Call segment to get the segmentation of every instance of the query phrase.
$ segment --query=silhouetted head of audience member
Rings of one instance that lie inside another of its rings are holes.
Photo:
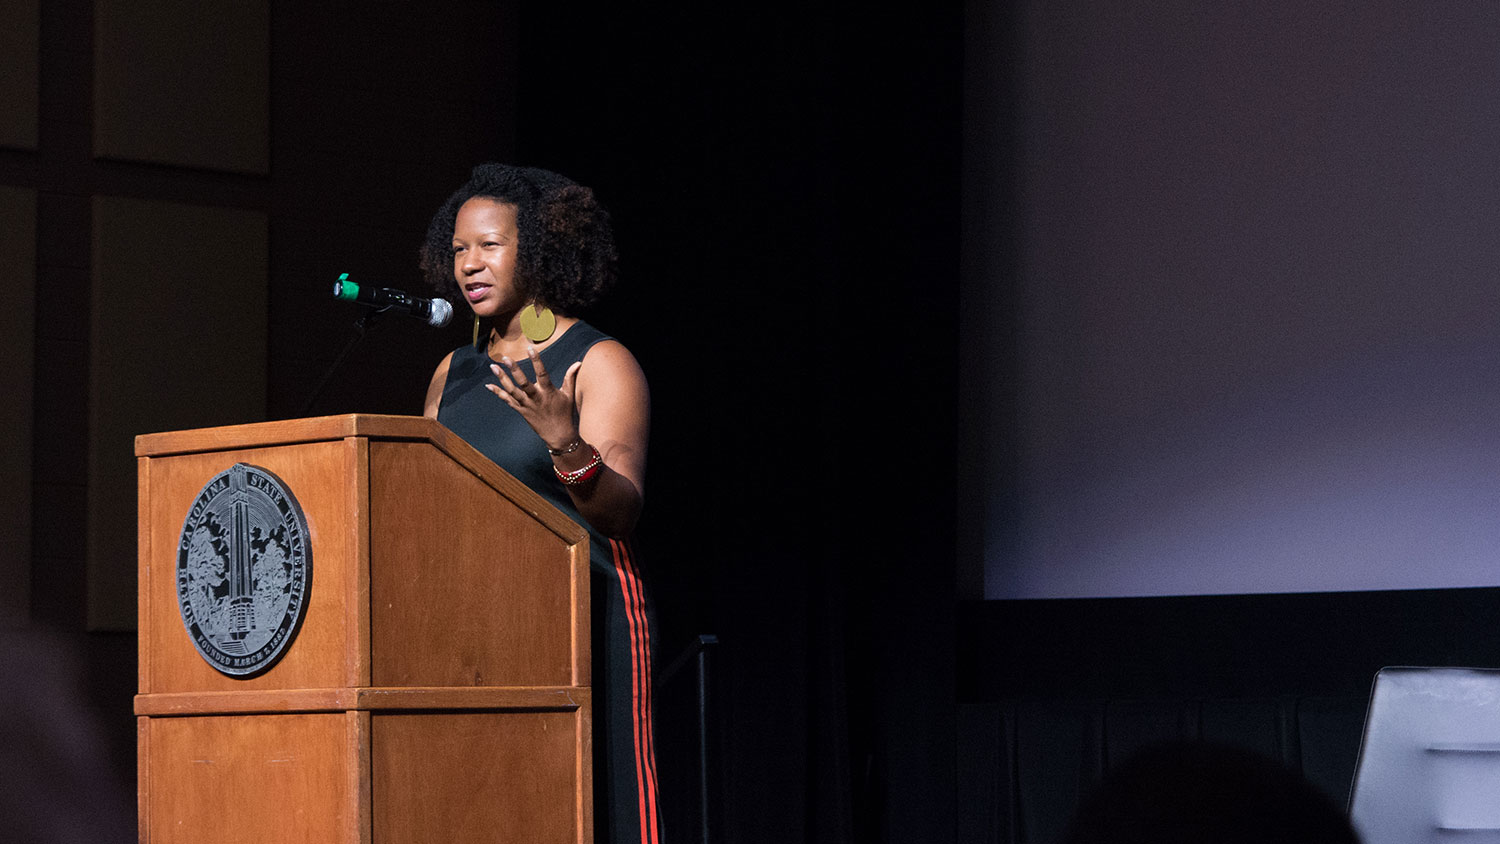
[[[1315,844],[1358,844],[1358,837],[1343,811],[1302,777],[1272,759],[1236,747],[1200,742],[1171,742],[1143,748],[1110,773],[1084,801],[1063,844]]]
[[[137,830],[128,790],[108,765],[106,735],[97,715],[86,707],[80,689],[83,674],[76,649],[61,637],[37,631],[0,629],[0,770],[0,840],[34,844],[120,844],[136,840]]]

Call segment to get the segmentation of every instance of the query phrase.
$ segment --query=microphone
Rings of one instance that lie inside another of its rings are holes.
[[[452,314],[452,305],[444,299],[438,298],[429,299],[413,296],[397,289],[363,286],[348,280],[348,273],[342,273],[334,284],[334,298],[379,308],[383,311],[392,310],[421,319],[433,327],[443,327],[450,321]]]

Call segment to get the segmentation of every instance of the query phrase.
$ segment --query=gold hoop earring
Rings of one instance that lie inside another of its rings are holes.
[[[556,329],[556,316],[550,308],[532,303],[522,307],[519,318],[521,327],[524,336],[533,343],[541,343],[550,338]]]
[[[480,319],[476,312],[473,318],[473,327],[471,345],[477,346],[480,328]]]

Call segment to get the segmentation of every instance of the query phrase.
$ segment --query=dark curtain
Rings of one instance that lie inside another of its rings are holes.
[[[521,159],[589,183],[614,214],[622,258],[622,285],[592,319],[635,351],[653,386],[653,434],[642,544],[657,601],[666,663],[698,633],[717,633],[715,816],[724,842],[942,840],[952,836],[952,635],[954,408],[956,340],[960,6],[925,8],[920,16],[878,16],[869,8],[776,3],[742,7],[533,4],[522,15],[517,135]],[[661,726],[661,743],[691,740],[691,731],[674,716]],[[674,841],[695,841],[696,830],[676,829]]]

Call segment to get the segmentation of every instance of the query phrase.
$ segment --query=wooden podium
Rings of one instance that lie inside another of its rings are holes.
[[[588,537],[583,529],[439,424],[421,417],[350,415],[139,436],[136,442],[139,485],[139,693],[137,697],[140,841],[153,844],[475,842],[593,842]],[[207,482],[238,463],[272,472],[300,503],[307,526],[311,558],[303,621],[272,667],[247,678],[223,673],[198,652],[178,604],[179,535]]]

